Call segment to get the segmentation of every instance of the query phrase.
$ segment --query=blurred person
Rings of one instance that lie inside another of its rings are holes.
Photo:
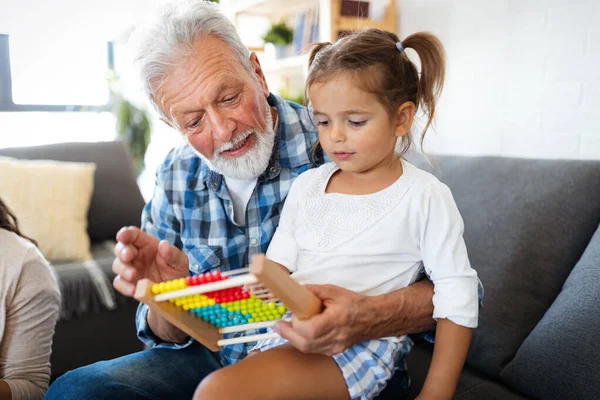
[[[59,313],[60,295],[57,281],[48,263],[37,247],[37,243],[20,232],[17,219],[4,202],[0,198],[0,400],[19,399],[42,399],[48,387],[51,372],[50,359],[53,335]]]

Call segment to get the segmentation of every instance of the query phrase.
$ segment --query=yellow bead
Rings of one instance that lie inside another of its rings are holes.
[[[284,315],[286,311],[286,307],[282,305],[281,304],[278,308],[277,306],[277,310],[280,314]]]
[[[184,310],[187,311],[191,308],[189,304],[185,304],[183,307]]]
[[[214,305],[216,304],[216,300],[213,298],[211,299],[209,299],[208,302],[210,305]]]
[[[159,288],[158,284],[153,284],[151,290],[152,293],[154,294],[158,294],[159,292]]]
[[[249,318],[248,321],[248,323],[252,323],[256,321],[252,318]]]
[[[270,302],[269,304],[268,302],[268,306],[270,309],[274,309],[276,308],[276,304],[274,302]]]
[[[161,293],[165,292],[166,288],[166,286],[165,282],[161,282],[159,285],[159,292]]]

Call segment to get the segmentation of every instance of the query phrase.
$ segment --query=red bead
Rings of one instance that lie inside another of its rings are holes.
[[[193,278],[192,276],[189,276],[185,278],[185,282],[187,286],[192,286],[192,282]]]
[[[194,286],[199,284],[199,277],[197,276],[193,276],[191,280],[191,285],[193,285]]]
[[[213,274],[215,281],[220,281],[222,279],[221,274],[221,272],[219,271],[214,271]]]
[[[248,299],[249,297],[249,293],[246,291],[245,290],[242,294],[242,298],[244,299]]]

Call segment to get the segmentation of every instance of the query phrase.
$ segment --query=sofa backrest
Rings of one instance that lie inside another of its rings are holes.
[[[465,238],[472,266],[476,269],[486,289],[479,327],[475,330],[467,361],[469,365],[494,376],[499,376],[501,371],[514,357],[521,345],[554,301],[571,271],[581,256],[600,222],[600,161],[543,160],[485,157],[438,156],[433,158],[433,168],[421,158],[408,158],[418,166],[430,171],[450,187],[465,223]]]
[[[37,146],[0,149],[0,156],[12,157],[22,159],[42,159],[73,162],[94,162],[97,166],[95,174],[94,190],[88,214],[88,232],[92,242],[101,240],[114,239],[117,232],[122,226],[131,225],[139,226],[144,202],[135,178],[131,158],[125,143],[120,141],[92,142],[65,143]]]

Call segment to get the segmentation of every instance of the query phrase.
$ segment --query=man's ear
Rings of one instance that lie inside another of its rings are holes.
[[[250,63],[253,71],[258,79],[259,82],[265,96],[265,98],[269,96],[269,91],[267,83],[259,60],[255,52],[252,52],[250,56]]]
[[[408,101],[401,104],[398,108],[396,112],[396,118],[395,135],[398,137],[404,136],[409,133],[411,127],[413,122],[415,113],[416,111],[416,107],[414,103],[410,101]]]

